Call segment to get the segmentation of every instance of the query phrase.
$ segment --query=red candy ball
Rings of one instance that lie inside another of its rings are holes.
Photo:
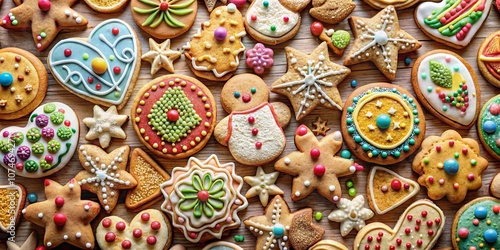
[[[303,125],[302,125],[298,127],[296,131],[296,134],[300,136],[302,136],[306,134],[307,132],[307,128]]]
[[[498,116],[496,115],[500,114],[500,105],[496,103],[492,103],[489,108],[489,112],[493,115]]]
[[[138,228],[137,228],[133,230],[133,236],[136,238],[140,238],[142,235],[142,230]]]
[[[122,245],[122,248],[126,249],[130,249],[132,245],[132,243],[128,240],[124,240],[121,245]]]
[[[321,153],[319,149],[315,148],[314,148],[310,150],[310,156],[314,159],[315,159],[319,158]]]
[[[399,191],[400,190],[402,186],[401,181],[397,180],[399,179],[395,179],[391,181],[391,188],[396,191]]]
[[[141,214],[141,220],[146,221],[148,221],[150,218],[150,214],[148,213],[145,213]]]
[[[252,135],[254,135],[254,136],[258,134],[258,129],[257,128],[253,128],[252,131]]]
[[[179,118],[179,113],[178,111],[174,109],[171,109],[167,111],[167,117],[168,121],[172,122],[176,122]]]
[[[40,10],[45,11],[49,11],[51,7],[51,2],[48,0],[38,0],[38,8],[39,6]]]
[[[64,55],[67,57],[71,56],[72,55],[72,51],[69,49],[65,49],[64,51]]]
[[[310,30],[313,35],[318,36],[323,32],[324,26],[323,27],[322,23],[315,21],[317,22],[313,22],[310,27]]]
[[[126,224],[122,221],[120,223],[119,221],[116,225],[116,229],[119,231],[123,231],[126,227]]]
[[[65,120],[64,123],[65,126],[69,127],[71,124],[72,123],[68,120]]]
[[[323,176],[326,171],[326,170],[325,166],[324,166],[320,164],[319,164],[315,166],[313,171],[316,176]]]
[[[199,201],[204,202],[208,201],[209,197],[210,199],[210,195],[207,190],[202,190],[198,192],[197,197]]]
[[[116,235],[112,232],[108,232],[107,234],[106,232],[105,238],[106,242],[114,242],[116,238]]]
[[[500,211],[500,206],[498,205],[494,205],[492,208],[493,212],[496,214],[498,214]]]
[[[117,75],[121,73],[121,68],[117,66],[116,65],[113,69],[113,72]]]
[[[262,146],[262,142],[256,142],[255,145],[257,149],[260,149]]]
[[[61,213],[56,213],[58,214],[55,214],[53,218],[54,222],[57,226],[64,226],[66,222],[67,219],[65,215]]]
[[[409,189],[410,188],[410,184],[406,183],[403,185],[404,189]]]
[[[241,8],[245,6],[246,0],[229,0],[229,2],[235,4],[235,5],[237,8]]]
[[[110,227],[112,222],[111,220],[112,219],[106,218],[102,220],[102,225],[103,227],[108,228]]]
[[[160,10],[163,11],[164,11],[168,10],[169,6],[170,5],[166,2],[161,2],[160,6]]]
[[[255,118],[253,116],[249,116],[248,118],[248,122],[251,124],[253,124],[255,122]]]
[[[155,230],[159,230],[161,227],[161,223],[157,221],[153,221],[151,224],[151,229]]]
[[[155,236],[148,236],[147,239],[147,244],[151,245],[155,245],[157,240]]]
[[[62,207],[64,204],[64,198],[59,196],[55,198],[55,205],[58,207]]]
[[[249,94],[243,94],[242,97],[242,101],[245,103],[247,103],[251,101],[251,95]]]

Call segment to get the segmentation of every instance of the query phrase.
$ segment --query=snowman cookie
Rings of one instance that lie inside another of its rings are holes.
[[[230,79],[224,86],[221,92],[222,107],[231,114],[220,121],[215,128],[214,134],[218,142],[228,147],[232,155],[238,162],[246,165],[257,166],[268,163],[275,159],[281,154],[285,147],[286,139],[282,128],[287,126],[291,117],[291,113],[288,107],[284,104],[279,102],[273,103],[268,103],[269,97],[269,91],[265,82],[258,76],[251,74],[240,74]]]

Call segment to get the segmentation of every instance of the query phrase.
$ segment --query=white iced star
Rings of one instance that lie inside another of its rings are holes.
[[[341,198],[337,205],[338,209],[331,212],[328,217],[329,220],[341,223],[340,228],[342,237],[348,235],[354,227],[358,231],[365,226],[365,221],[373,217],[374,215],[373,211],[364,207],[365,201],[363,195],[357,195],[353,200],[349,200],[345,198]]]

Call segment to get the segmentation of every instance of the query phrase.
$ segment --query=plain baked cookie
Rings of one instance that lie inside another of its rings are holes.
[[[172,74],[156,78],[143,86],[137,93],[133,101],[131,109],[131,118],[134,129],[140,141],[150,150],[157,155],[164,158],[186,158],[202,149],[208,141],[214,129],[216,120],[216,110],[215,101],[209,89],[202,83],[196,79],[188,76]]]
[[[309,14],[317,20],[325,23],[332,24],[336,24],[342,21],[349,16],[356,6],[353,0],[312,0],[312,5],[313,7],[309,10]]]
[[[475,139],[469,138],[464,138],[457,132],[453,130],[447,130],[440,136],[428,136],[422,143],[421,150],[415,157],[412,164],[413,170],[420,175],[417,181],[421,185],[426,187],[429,198],[436,200],[446,197],[451,203],[461,203],[466,197],[468,190],[476,190],[482,187],[482,173],[486,170],[488,163],[486,159],[480,156],[480,148],[478,143]]]
[[[481,73],[486,79],[490,83],[497,87],[500,87],[500,47],[498,46],[500,43],[500,31],[498,31],[493,33],[484,39],[480,46],[478,50],[477,57],[477,64],[479,69]]]
[[[0,72],[2,72],[0,76],[0,120],[10,120],[19,118],[33,111],[44,99],[48,88],[48,78],[46,70],[42,62],[34,55],[27,51],[16,48],[4,48],[0,50]]]
[[[343,137],[347,147],[351,149],[356,156],[365,161],[381,165],[388,165],[400,162],[417,150],[424,137],[426,126],[424,114],[419,105],[408,91],[396,85],[385,83],[372,83],[358,88],[353,91],[345,103],[341,119],[341,125]]]
[[[500,249],[500,241],[498,237],[500,233],[500,226],[497,221],[500,221],[500,200],[490,197],[481,197],[471,201],[460,208],[455,215],[451,229],[451,240],[453,249],[458,250],[483,249]]]
[[[486,102],[483,107],[479,115],[479,118],[476,125],[479,137],[484,147],[488,152],[492,156],[497,159],[500,159],[500,127],[498,127],[500,123],[500,95],[496,95]]]
[[[420,2],[424,2],[421,0],[362,0],[366,3],[372,7],[376,9],[381,9],[385,8],[390,5],[394,6],[396,10],[401,10],[409,8],[416,4]],[[432,0],[435,1],[437,0]]]
[[[474,125],[479,113],[481,100],[480,86],[474,70],[468,62],[458,55],[450,51],[437,49],[430,51],[419,57],[415,62],[412,69],[411,79],[414,91],[418,99],[423,106],[439,119],[452,127],[460,129],[468,129]]]

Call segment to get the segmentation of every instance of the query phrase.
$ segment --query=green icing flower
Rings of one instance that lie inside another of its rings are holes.
[[[332,35],[331,39],[334,46],[340,49],[343,49],[347,47],[350,42],[350,35],[347,31],[343,30],[336,30]]]
[[[452,78],[452,72],[449,68],[442,64],[436,61],[431,60],[429,63],[430,69],[430,77],[433,83],[439,86],[446,88],[451,88],[453,83]]]
[[[152,7],[148,9],[143,9],[134,7],[134,11],[140,14],[150,14],[148,18],[140,25],[145,26],[149,26],[150,28],[154,28],[160,25],[164,21],[169,26],[174,28],[178,28],[185,27],[185,24],[173,17],[172,14],[182,16],[187,15],[193,12],[193,9],[189,9],[188,7],[193,4],[195,0],[191,0],[181,4],[173,4],[180,0],[157,0],[153,1],[147,0],[138,0],[141,2]]]
[[[14,141],[15,145],[20,145],[24,140],[24,134],[21,132],[17,132],[13,133],[10,137],[10,139]]]
[[[51,114],[50,117],[51,122],[57,125],[62,124],[64,120],[64,114],[60,112],[55,112]]]
[[[191,188],[185,188],[181,190],[182,198],[179,203],[180,209],[184,211],[193,210],[194,217],[200,218],[204,214],[208,217],[213,217],[215,209],[219,210],[224,207],[224,202],[222,198],[225,194],[223,188],[225,184],[223,180],[221,179],[212,180],[212,176],[208,173],[205,173],[202,180],[198,174],[194,174],[192,178]]]
[[[39,128],[33,127],[34,128],[30,128],[26,134],[28,141],[33,142],[37,142],[41,137],[41,132]]]
[[[60,142],[56,140],[52,140],[48,142],[47,148],[48,152],[49,152],[53,154],[57,153],[60,150],[61,146]]]
[[[45,159],[41,159],[43,160],[40,160],[40,166],[42,169],[42,170],[46,171],[44,170],[49,170],[52,166],[52,165],[48,163]]]
[[[64,127],[60,127],[57,131],[57,135],[60,139],[64,141],[70,139],[73,134],[73,133],[70,128],[66,127],[62,126]]]
[[[34,154],[39,155],[40,155],[44,153],[44,145],[42,143],[38,142],[33,144],[31,149]]]
[[[12,142],[11,141],[7,139],[4,139],[0,141],[0,151],[4,153],[10,153],[14,146]]]
[[[36,161],[32,160],[28,160],[28,161],[24,163],[26,164],[24,166],[26,171],[29,172],[36,172],[38,169],[38,165]]]
[[[45,105],[43,111],[44,109],[44,112],[48,114],[54,112],[56,109],[56,105],[53,103],[49,103]]]

